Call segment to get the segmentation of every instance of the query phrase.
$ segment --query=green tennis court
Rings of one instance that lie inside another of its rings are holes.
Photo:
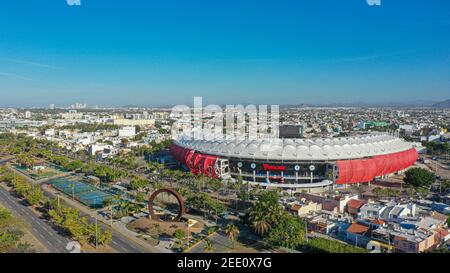
[[[69,196],[73,197],[80,202],[93,208],[99,208],[103,207],[104,200],[112,196],[111,194],[101,191],[93,185],[88,184],[84,182],[78,177],[72,176],[67,177],[59,178],[48,181],[50,182],[47,183]]]

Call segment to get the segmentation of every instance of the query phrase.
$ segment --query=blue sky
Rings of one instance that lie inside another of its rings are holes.
[[[0,106],[46,106],[51,103],[66,105],[77,101],[100,106],[129,104],[144,105],[191,104],[194,96],[203,96],[205,103],[253,103],[257,104],[318,103],[367,101],[378,102],[428,100],[438,101],[450,98],[450,1],[446,0],[382,0],[382,5],[377,7],[368,6],[365,0],[273,0],[166,0],[162,1],[82,0],[79,7],[68,6],[65,0],[13,0],[2,1],[0,9]]]

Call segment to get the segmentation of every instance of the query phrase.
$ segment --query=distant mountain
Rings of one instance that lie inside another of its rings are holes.
[[[141,106],[129,104],[129,105],[120,106],[120,108],[143,108],[145,107]]]
[[[433,104],[432,107],[439,108],[450,108],[450,99],[447,100]]]
[[[355,102],[334,103],[322,104],[317,104],[313,106],[320,107],[361,107],[365,108],[370,107],[397,107],[401,108],[410,107],[432,107],[436,102],[432,101],[422,100],[415,100],[417,101],[403,102],[367,102],[363,101]]]
[[[371,103],[360,101],[358,102],[351,102],[339,103],[339,102],[320,105],[317,106],[328,107],[373,107],[379,105]]]

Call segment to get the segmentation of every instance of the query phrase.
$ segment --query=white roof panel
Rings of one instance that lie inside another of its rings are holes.
[[[222,156],[227,157],[237,157],[245,159],[298,160],[333,160],[361,158],[404,151],[413,148],[413,144],[391,135],[380,133],[373,133],[365,135],[340,138],[291,139],[260,139],[254,140],[244,139],[234,140],[236,139],[211,138],[203,140],[195,140],[184,137],[173,141],[179,146],[195,150],[202,153]]]

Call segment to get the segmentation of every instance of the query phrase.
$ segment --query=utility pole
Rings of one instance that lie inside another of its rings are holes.
[[[249,182],[247,179],[247,195],[246,198],[248,203],[250,195],[249,192],[249,188],[250,190],[249,186]]]
[[[189,223],[189,218],[187,221],[187,239],[188,249],[190,246],[190,238]]]
[[[96,250],[98,247],[98,220],[95,216],[95,224],[96,234],[95,242],[96,246],[95,244]]]
[[[305,220],[305,239],[307,243],[308,241],[308,228],[307,224],[308,224]]]
[[[216,225],[217,225],[218,215],[217,208],[215,208],[216,215],[215,220]]]
[[[110,216],[110,226],[113,226],[113,205],[111,205],[110,210],[111,215]]]
[[[438,176],[438,164],[437,159],[436,157],[435,164],[435,168],[436,176]],[[442,179],[439,179],[440,189],[440,194],[442,194]]]
[[[390,253],[391,246],[390,239],[390,235],[389,231],[387,232],[388,238],[388,253]]]

